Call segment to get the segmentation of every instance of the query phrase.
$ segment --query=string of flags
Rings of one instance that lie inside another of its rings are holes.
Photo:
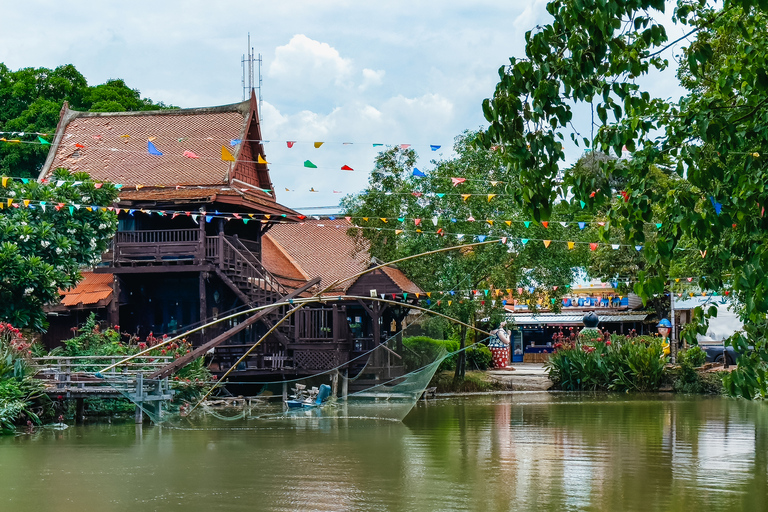
[[[383,143],[379,142],[361,142],[313,141],[285,140],[286,148],[292,149],[297,145],[310,144],[317,150],[324,145],[340,145],[344,146],[359,145],[366,145],[376,148],[384,147],[388,148],[397,147],[401,149],[408,149],[412,147],[428,147],[431,151],[435,152],[442,148],[442,144]],[[186,141],[217,141],[227,143],[231,146],[236,146],[245,142],[253,142],[263,144],[268,144],[274,141],[262,139],[231,139],[208,137],[183,137],[155,135],[149,138],[150,142],[161,139],[171,142],[182,143]],[[49,133],[33,132],[14,132],[0,131],[0,141],[12,143],[29,143],[45,145],[50,145],[49,141],[43,137],[48,137]],[[90,140],[104,141],[104,134],[90,134]],[[115,138],[124,142],[132,137],[128,134],[124,134]],[[38,140],[21,140],[26,136],[33,136]],[[75,135],[67,134],[65,138],[70,139]],[[86,135],[78,136],[88,140]]]

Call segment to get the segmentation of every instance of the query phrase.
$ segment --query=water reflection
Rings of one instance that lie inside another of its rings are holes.
[[[49,510],[67,512],[86,510],[524,510],[763,510],[768,496],[768,405],[720,398],[685,398],[657,395],[636,397],[525,393],[519,394],[443,399],[419,405],[403,423],[353,418],[337,414],[327,418],[318,412],[287,417],[268,411],[262,418],[232,422],[211,419],[170,429],[100,425],[0,439],[0,502],[4,511]]]

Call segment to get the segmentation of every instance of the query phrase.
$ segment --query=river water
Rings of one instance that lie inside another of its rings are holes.
[[[212,419],[175,428],[101,424],[0,438],[0,511],[189,511],[358,510],[375,511],[522,510],[669,511],[768,510],[768,404],[716,397],[645,396],[518,393],[438,399],[419,404],[403,422],[298,415],[228,422]]]

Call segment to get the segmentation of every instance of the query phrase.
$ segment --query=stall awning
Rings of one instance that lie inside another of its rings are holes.
[[[507,320],[517,325],[541,325],[545,324],[562,325],[582,325],[583,314],[576,315],[570,314],[554,314],[550,313],[536,314],[525,313],[523,314],[507,314]],[[598,325],[606,323],[633,322],[643,321],[648,317],[649,313],[643,312],[632,312],[634,313],[603,315],[599,315],[600,322]]]

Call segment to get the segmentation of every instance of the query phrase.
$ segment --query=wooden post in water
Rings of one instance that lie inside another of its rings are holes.
[[[331,375],[331,387],[332,389],[331,396],[336,397],[338,394],[338,392],[339,370],[337,368]]]
[[[76,398],[76,424],[81,426],[84,422],[84,398]]]
[[[288,398],[288,384],[287,382],[283,382],[282,389],[282,394],[283,402],[286,402]]]
[[[135,424],[143,424],[143,410],[139,404],[143,404],[143,374],[138,372],[136,382],[135,403],[137,404],[135,410]]]
[[[342,389],[341,394],[342,392],[342,399],[346,400],[348,395],[348,384],[349,370],[345,369],[343,373],[342,385]]]

